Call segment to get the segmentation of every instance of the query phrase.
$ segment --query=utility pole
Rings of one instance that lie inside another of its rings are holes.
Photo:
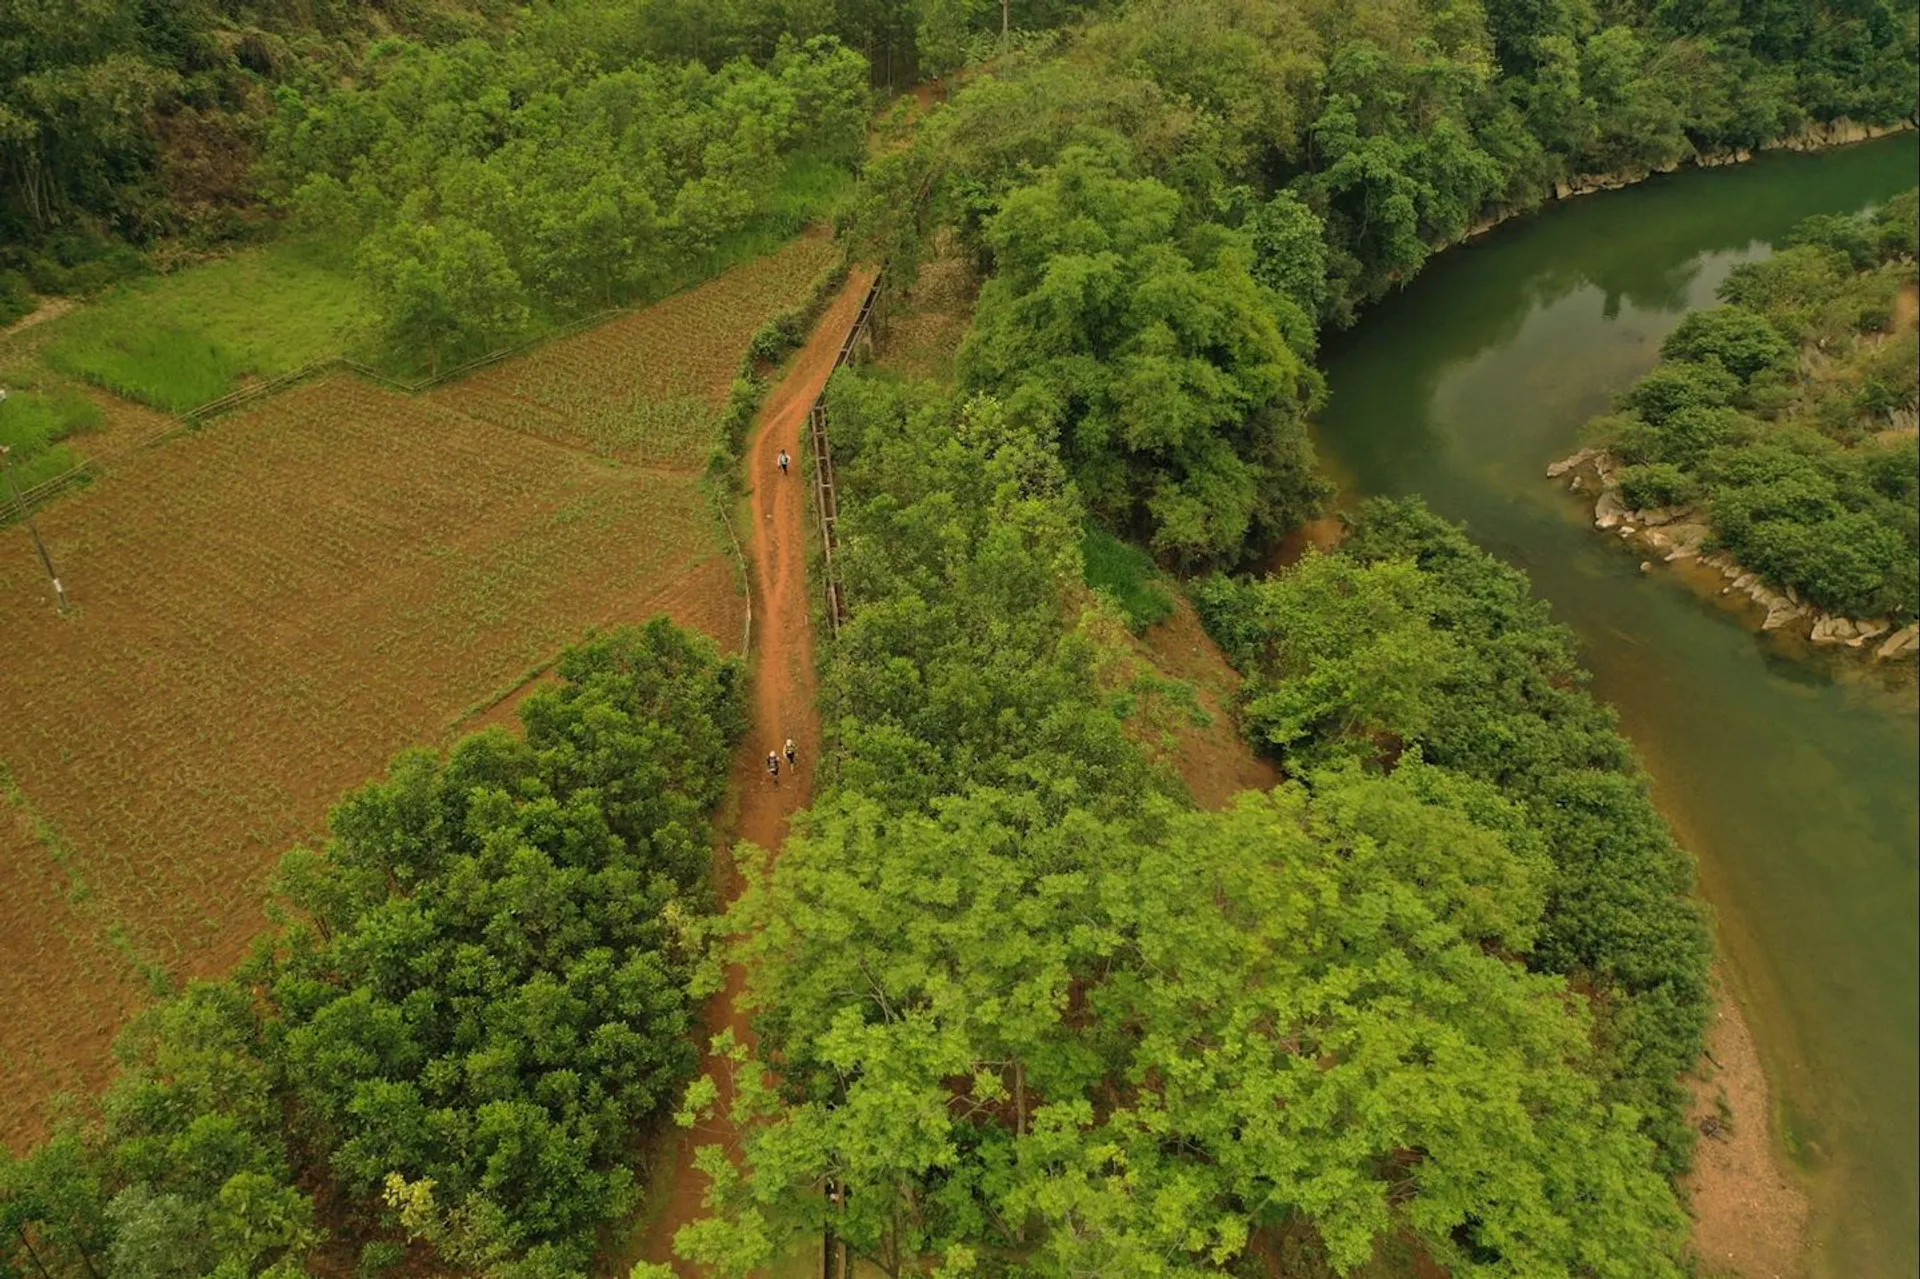
[[[38,531],[30,510],[19,492],[13,473],[9,446],[0,445],[0,471],[4,471],[9,491],[28,529],[57,597],[59,609],[63,614],[68,611],[69,605],[63,585],[48,551]],[[0,388],[0,405],[4,404],[7,392]]]

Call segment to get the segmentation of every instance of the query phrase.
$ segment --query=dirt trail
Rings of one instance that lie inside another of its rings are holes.
[[[736,754],[731,785],[738,804],[730,839],[776,850],[786,837],[791,816],[811,801],[813,769],[820,747],[806,560],[809,531],[805,512],[813,497],[801,461],[807,415],[829,377],[839,349],[873,280],[872,272],[855,270],[762,408],[745,461],[753,528],[741,530],[752,576],[753,654],[752,728]],[[665,1207],[648,1227],[638,1249],[641,1260],[673,1263],[681,1274],[696,1275],[700,1270],[672,1258],[673,1232],[702,1214],[707,1179],[691,1166],[698,1145],[732,1144],[732,1130],[717,1118],[688,1133],[675,1133],[661,1152],[655,1183],[668,1189]],[[739,1007],[745,973],[733,967],[723,990],[707,1007],[703,1031],[708,1037],[727,1027],[750,1041],[747,1019]],[[771,786],[764,767],[767,751],[779,748],[789,736],[797,745],[798,767],[789,771],[783,760],[779,787]],[[724,892],[729,901],[741,887],[728,862]],[[783,477],[775,459],[783,448],[793,457],[791,474]],[[722,1079],[722,1110],[732,1098]],[[705,1057],[703,1072],[717,1064]]]

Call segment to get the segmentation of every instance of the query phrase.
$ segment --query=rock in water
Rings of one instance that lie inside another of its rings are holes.
[[[1920,646],[1920,624],[1911,624],[1896,631],[1880,645],[1875,654],[1878,660],[1887,660],[1899,656]]]
[[[1550,464],[1546,469],[1546,478],[1557,478],[1594,459],[1598,454],[1598,450],[1591,448],[1584,448],[1569,457]]]

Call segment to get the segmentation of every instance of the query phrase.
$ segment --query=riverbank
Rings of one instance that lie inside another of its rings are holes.
[[[1763,643],[1720,613],[1758,607],[1694,557],[1642,575],[1640,561],[1665,562],[1592,529],[1592,502],[1541,481],[1542,465],[1575,449],[1580,428],[1656,363],[1665,338],[1690,309],[1713,305],[1720,282],[1812,214],[1850,212],[1881,203],[1913,185],[1915,134],[1799,156],[1780,150],[1728,168],[1683,171],[1603,198],[1553,204],[1485,239],[1436,256],[1419,278],[1324,348],[1331,397],[1315,428],[1324,463],[1353,497],[1416,494],[1530,577],[1557,617],[1579,635],[1595,693],[1614,706],[1652,776],[1656,802],[1700,864],[1701,895],[1714,907],[1728,985],[1737,991],[1770,1088],[1780,1159],[1811,1196],[1807,1275],[1920,1277],[1916,1095],[1920,1095],[1920,915],[1913,849],[1920,840],[1920,747],[1912,728],[1912,662],[1870,662],[1843,643],[1796,662],[1776,650],[1806,643],[1774,631]],[[1711,575],[1711,604],[1679,580]]]
[[[1567,479],[1569,492],[1593,496],[1592,512],[1594,529],[1613,534],[1646,557],[1639,567],[1647,573],[1657,564],[1691,564],[1696,571],[1683,574],[1683,579],[1703,596],[1745,596],[1758,615],[1757,629],[1804,641],[1801,652],[1816,648],[1847,649],[1875,662],[1913,660],[1920,651],[1920,622],[1897,627],[1887,618],[1850,618],[1831,613],[1802,600],[1792,586],[1780,591],[1724,551],[1708,551],[1712,533],[1703,510],[1696,505],[1630,510],[1616,481],[1623,464],[1605,449],[1585,448],[1546,467],[1548,480]]]
[[[1716,1010],[1700,1069],[1691,1083],[1695,1102],[1689,1119],[1700,1134],[1691,1170],[1682,1181],[1693,1220],[1692,1241],[1705,1275],[1714,1279],[1797,1279],[1807,1271],[1812,1200],[1784,1156],[1778,1131],[1775,1100],[1744,1010],[1721,972],[1717,975]]]
[[[1871,141],[1914,130],[1920,122],[1913,117],[1888,125],[1862,124],[1843,117],[1825,123],[1811,122],[1795,132],[1761,144],[1758,148],[1742,148],[1694,154],[1659,165],[1595,175],[1581,175],[1554,182],[1537,202],[1501,206],[1470,226],[1455,243],[1477,240],[1509,220],[1538,212],[1548,205],[1589,195],[1629,188],[1655,176],[1676,173],[1684,167],[1714,168],[1743,164],[1768,151],[1813,152]]]

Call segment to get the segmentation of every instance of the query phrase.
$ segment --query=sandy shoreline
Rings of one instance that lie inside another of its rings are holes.
[[[1721,974],[1717,977],[1714,1019],[1708,1029],[1706,1055],[1690,1083],[1695,1101],[1689,1118],[1701,1135],[1695,1149],[1693,1170],[1682,1182],[1693,1218],[1692,1241],[1702,1263],[1702,1276],[1719,1279],[1801,1279],[1808,1273],[1811,1205],[1808,1193],[1782,1151],[1771,1088],[1741,1006]]]

